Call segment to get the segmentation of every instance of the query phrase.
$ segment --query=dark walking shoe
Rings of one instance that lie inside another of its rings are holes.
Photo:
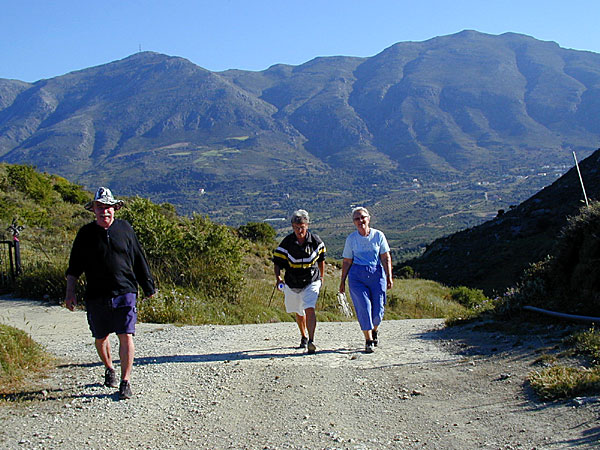
[[[127,399],[131,398],[132,394],[131,386],[130,385],[129,381],[125,380],[122,380],[120,384],[119,391],[119,398],[120,400]]]
[[[378,331],[374,330],[372,332],[373,344],[374,346],[378,346]]]
[[[301,340],[299,346],[296,348],[303,349],[307,347],[308,338],[306,337],[301,337]]]
[[[372,340],[367,340],[365,346],[365,353],[373,353],[374,351],[374,344]]]
[[[310,354],[314,354],[316,351],[316,347],[312,340],[309,340],[307,346],[307,353]]]
[[[104,384],[106,387],[110,387],[114,388],[118,387],[118,385],[115,371],[113,369],[107,368],[105,370],[105,379]]]

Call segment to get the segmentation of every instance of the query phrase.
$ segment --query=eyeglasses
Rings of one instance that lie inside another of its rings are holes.
[[[356,217],[353,218],[354,221],[357,221],[365,219],[369,217],[370,216],[363,215],[362,216]]]
[[[106,209],[114,208],[114,205],[110,205],[97,202],[96,205],[95,203],[96,208],[103,210],[108,210]]]

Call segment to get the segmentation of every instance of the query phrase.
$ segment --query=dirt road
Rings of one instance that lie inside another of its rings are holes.
[[[594,402],[567,402],[546,404],[537,402],[524,382],[537,355],[536,349],[556,344],[553,331],[524,340],[469,328],[444,329],[442,320],[385,321],[381,328],[381,344],[373,354],[362,353],[362,336],[357,323],[319,323],[317,333],[318,354],[306,355],[294,347],[299,339],[294,323],[233,326],[184,326],[137,324],[136,359],[132,381],[134,398],[119,402],[115,390],[101,386],[103,369],[98,362],[83,312],[70,312],[58,306],[0,298],[0,320],[25,330],[63,362],[53,375],[18,402],[0,404],[0,447],[10,449],[156,449],[356,449],[413,448],[457,449],[523,449],[596,448],[600,435],[599,404]]]

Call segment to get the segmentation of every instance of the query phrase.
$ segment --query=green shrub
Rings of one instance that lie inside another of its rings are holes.
[[[552,281],[551,287],[557,296],[562,296],[563,300],[560,309],[567,312],[572,311],[583,314],[595,315],[600,308],[600,267],[598,263],[598,256],[600,252],[600,202],[591,202],[589,207],[583,207],[578,215],[570,218],[568,224],[562,231],[557,243],[555,254],[554,263],[550,268],[549,276]]]
[[[53,176],[52,178],[55,184],[54,183],[53,189],[60,194],[63,201],[74,204],[84,204],[93,198],[89,192],[83,190],[82,186],[71,183],[67,180],[61,177],[57,176]]]
[[[574,347],[576,353],[579,354],[588,356],[592,358],[592,363],[598,365],[600,364],[600,332],[594,328],[589,329],[589,330],[578,332],[570,336],[566,340],[566,342]]]
[[[509,289],[504,295],[501,301],[501,309],[505,312],[515,311],[523,306],[528,305],[549,308],[555,307],[553,300],[551,284],[551,269],[552,259],[549,255],[546,259],[530,265],[524,272],[517,284],[513,289]]]
[[[151,298],[138,301],[137,307],[139,320],[144,322],[159,323],[190,323],[199,324],[204,323],[201,318],[200,307],[202,303],[194,301],[192,297],[174,289],[166,291],[160,291]]]
[[[415,278],[415,273],[414,269],[410,266],[403,266],[396,271],[396,276],[397,278],[406,279],[410,279]]]
[[[173,214],[171,209],[164,206],[156,204],[147,199],[136,197],[127,201],[126,206],[118,212],[118,217],[128,221],[135,230],[136,234],[144,249],[148,258],[155,261],[174,259],[176,255],[176,246],[182,242],[182,232],[177,216]]]
[[[276,237],[276,231],[271,225],[264,222],[250,222],[245,225],[240,226],[238,229],[240,236],[251,241],[255,242],[270,243],[274,241]]]
[[[488,300],[482,290],[460,286],[452,288],[449,293],[449,298],[454,301],[470,309],[473,309],[481,305]]]
[[[595,316],[600,308],[600,266],[596,263],[600,252],[600,202],[592,202],[589,207],[583,207],[577,215],[570,218],[568,224],[561,232],[552,255],[537,263],[533,264],[525,271],[517,284],[505,294],[498,307],[498,312],[503,313],[514,311],[525,305],[530,305],[567,313]]]
[[[188,270],[182,273],[188,285],[201,287],[203,292],[212,297],[221,298],[231,302],[237,301],[244,282],[244,271],[243,258],[244,244],[230,227],[213,223],[201,216],[196,215],[190,220],[186,220],[186,232],[183,237],[182,254],[180,258],[186,263],[183,268]]]
[[[244,246],[242,241],[231,228],[213,223],[208,219],[198,215],[191,218],[178,217],[170,205],[157,205],[148,200],[137,197],[128,202],[127,206],[119,212],[120,216],[131,223],[146,253],[154,275],[158,283],[166,286],[170,285],[184,287],[196,290],[210,297],[224,299],[230,302],[236,302],[243,285],[243,254]]]
[[[32,166],[26,165],[8,165],[6,168],[8,182],[17,189],[24,193],[35,201],[45,205],[50,205],[54,191],[51,183],[48,177],[41,174]]]

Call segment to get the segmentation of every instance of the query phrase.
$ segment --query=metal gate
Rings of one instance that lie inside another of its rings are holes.
[[[22,272],[20,250],[19,234],[25,227],[18,225],[15,218],[12,223],[7,229],[9,231],[13,234],[13,240],[0,240],[0,292],[4,292],[10,290],[14,287],[15,280]]]
[[[21,273],[20,255],[18,241],[0,241],[0,290],[5,291],[11,289],[17,276]]]

